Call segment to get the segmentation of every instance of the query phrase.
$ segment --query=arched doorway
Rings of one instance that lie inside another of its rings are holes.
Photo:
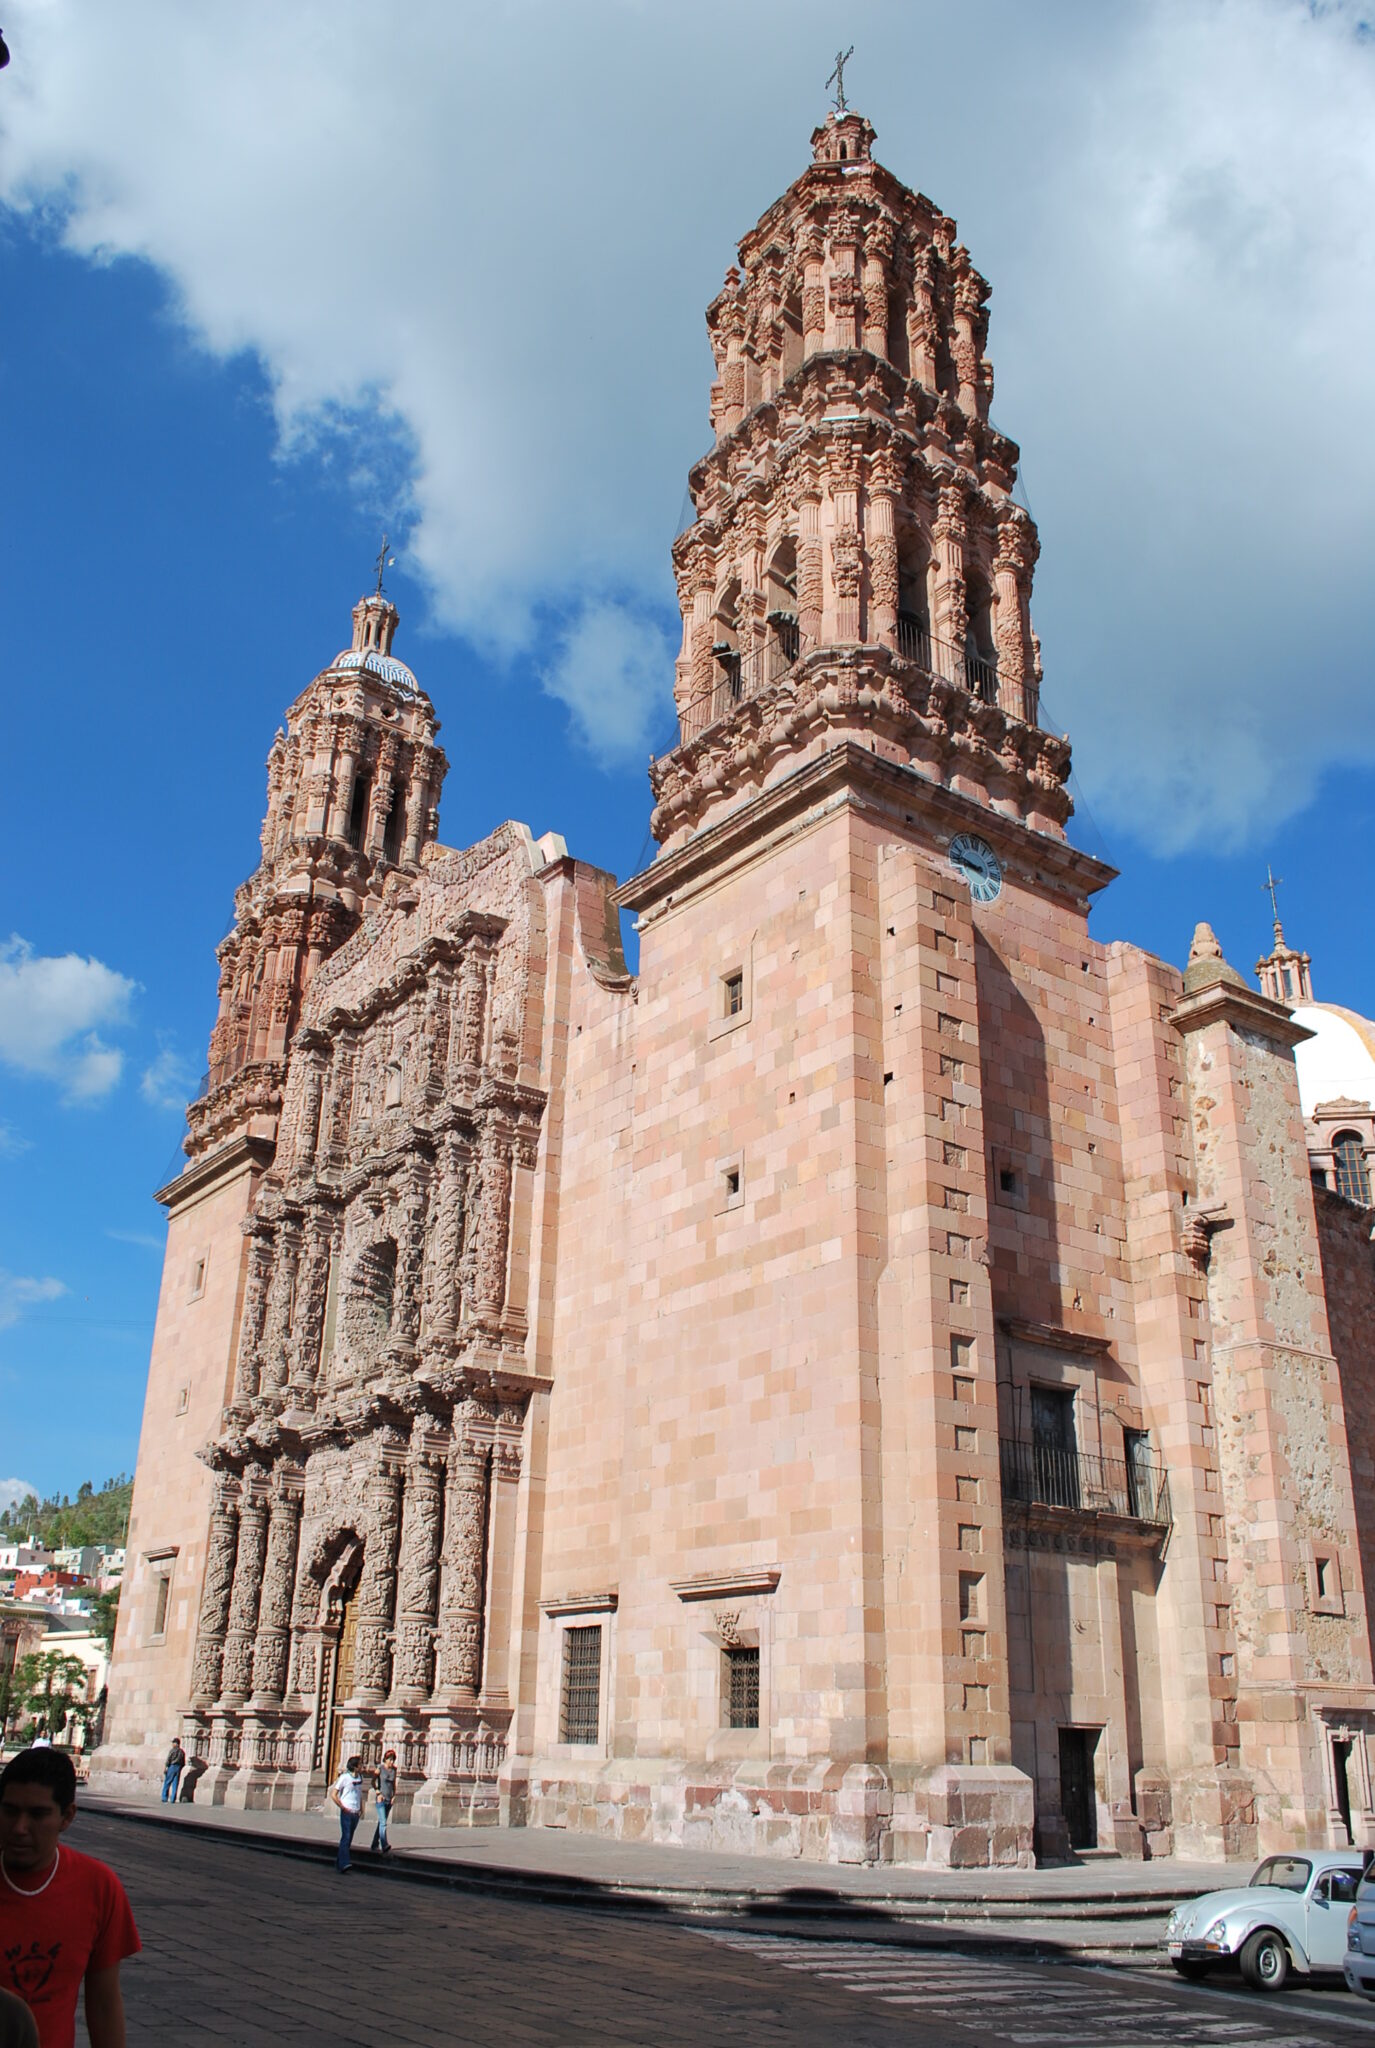
[[[326,1768],[327,1782],[333,1783],[342,1769],[344,1757],[344,1725],[346,1703],[353,1695],[358,1613],[356,1574],[351,1584],[332,1589],[330,1596],[330,1619],[337,1631],[326,1674],[326,1697],[323,1703],[327,1719]]]

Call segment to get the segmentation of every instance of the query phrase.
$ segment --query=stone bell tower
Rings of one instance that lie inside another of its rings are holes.
[[[390,871],[414,868],[437,829],[437,803],[447,763],[436,743],[439,721],[411,671],[390,652],[400,614],[380,589],[354,605],[352,643],[296,698],[268,756],[268,806],[262,829],[260,866],[236,893],[234,928],[220,946],[219,1015],[211,1039],[207,1093],[190,1108],[188,1152],[197,1159],[238,1131],[273,1138],[287,1051],[306,987],[317,967],[355,931],[367,902],[379,896]]]
[[[988,286],[956,239],[955,223],[872,159],[873,127],[848,109],[832,112],[812,136],[813,163],[740,242],[739,259],[706,316],[716,364],[710,409],[716,444],[689,476],[697,518],[673,547],[684,633],[674,687],[683,743],[653,769],[655,834],[668,848],[843,737],[1057,837],[1069,813],[1067,744],[1037,729],[1040,654],[1028,611],[1038,542],[1031,516],[1013,500],[1019,450],[988,421],[993,375],[986,351]]]

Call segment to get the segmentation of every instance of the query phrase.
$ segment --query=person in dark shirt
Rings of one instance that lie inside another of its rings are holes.
[[[181,1773],[187,1761],[186,1754],[179,1737],[175,1737],[165,1760],[164,1776],[160,1797],[163,1803],[175,1802]]]
[[[374,1773],[376,1822],[372,1848],[385,1855],[391,1853],[392,1845],[389,1839],[389,1823],[395,1795],[397,1775],[395,1749],[388,1749],[384,1753],[380,1768]]]

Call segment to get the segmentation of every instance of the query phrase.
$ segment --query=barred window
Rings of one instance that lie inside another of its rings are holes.
[[[564,1655],[561,1712],[561,1740],[568,1743],[595,1744],[599,1738],[599,1712],[601,1637],[601,1625],[571,1627],[564,1632]]]
[[[1337,1136],[1333,1147],[1337,1192],[1346,1199],[1369,1207],[1371,1200],[1370,1180],[1361,1140],[1355,1132],[1344,1132]]]
[[[760,1690],[759,1685],[760,1654],[757,1646],[729,1646],[724,1653],[725,1664],[726,1724],[730,1729],[757,1729],[759,1725]]]

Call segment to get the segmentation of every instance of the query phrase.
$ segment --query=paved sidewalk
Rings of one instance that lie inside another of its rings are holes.
[[[691,1851],[667,1844],[625,1843],[571,1831],[540,1829],[437,1830],[398,1824],[391,1830],[398,1854],[385,1862],[366,1853],[373,1822],[367,1814],[354,1845],[359,1868],[389,1879],[407,1878],[483,1894],[769,1924],[781,1930],[822,1935],[828,1925],[850,1938],[867,1927],[887,1940],[968,1934],[982,1946],[1002,1935],[1064,1955],[1157,1958],[1164,1920],[1175,1901],[1236,1881],[1247,1865],[1198,1865],[1171,1859],[1139,1864],[1109,1858],[1051,1870],[964,1870],[807,1864],[796,1860]],[[146,1825],[185,1828],[241,1839],[261,1850],[312,1859],[332,1854],[338,1831],[333,1814],[264,1812],[82,1794],[84,1808]]]

